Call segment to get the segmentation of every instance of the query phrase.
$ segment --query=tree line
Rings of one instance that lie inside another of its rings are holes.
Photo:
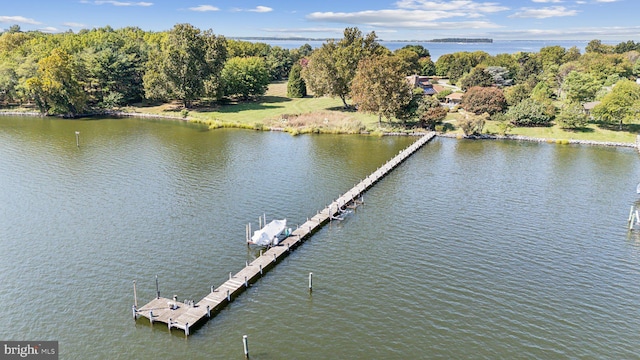
[[[307,60],[301,74],[315,94],[339,97],[347,107],[347,98],[362,111],[378,114],[379,119],[396,120],[407,125],[407,121],[431,128],[446,116],[446,112],[432,96],[424,96],[405,81],[407,75],[417,74],[431,77],[436,84],[440,77],[464,90],[461,105],[469,114],[459,122],[465,133],[479,133],[487,119],[499,120],[506,131],[513,126],[549,126],[554,122],[563,128],[579,128],[585,126],[590,116],[606,124],[615,125],[621,130],[624,123],[636,123],[640,118],[640,86],[635,81],[640,74],[640,43],[629,41],[614,45],[607,45],[598,40],[589,42],[583,55],[577,47],[546,46],[538,52],[490,55],[483,51],[450,53],[439,57],[435,63],[431,61],[428,50],[419,45],[409,45],[391,52],[377,43],[375,33],[363,34],[355,28],[347,28],[344,33],[344,38],[338,41],[329,41],[314,51]],[[584,103],[599,101],[589,115],[584,107]],[[440,100],[451,91],[436,95]]]
[[[633,81],[640,75],[640,43],[629,41],[609,46],[596,39],[588,43],[583,54],[575,47],[547,46],[536,52],[490,55],[484,51],[447,53],[433,62],[427,49],[420,45],[408,45],[394,51],[380,45],[374,32],[363,34],[358,28],[345,28],[342,39],[328,40],[315,50],[307,44],[292,50],[261,43],[228,39],[209,30],[203,31],[188,24],[177,24],[167,32],[151,32],[132,27],[115,30],[109,27],[54,34],[21,31],[16,25],[0,35],[0,101],[4,103],[33,103],[44,114],[78,115],[88,111],[113,108],[148,101],[164,102],[177,99],[186,107],[194,106],[194,102],[250,99],[264,94],[269,83],[275,80],[288,79],[288,96],[305,97],[308,90],[316,96],[340,97],[345,108],[354,108],[403,125],[433,127],[446,116],[447,110],[440,105],[447,91],[434,96],[423,96],[421,91],[413,89],[405,77],[414,74],[446,79],[465,91],[460,105],[471,115],[461,122],[466,132],[480,132],[486,119],[500,120],[506,126],[546,126],[554,122],[565,128],[583,127],[588,119],[582,105],[588,102],[601,101],[590,113],[595,119],[620,126],[637,121],[640,110],[640,86]]]
[[[203,31],[189,24],[177,24],[168,32],[147,32],[133,26],[115,30],[109,27],[47,35],[38,31],[23,32],[15,25],[0,35],[0,102],[7,104],[34,103],[43,114],[75,115],[90,111],[134,104],[144,100],[153,101],[180,100],[185,107],[191,107],[194,101],[205,99],[219,100],[225,98],[246,99],[264,94],[270,81],[285,79],[295,63],[312,52],[311,46],[307,45],[291,50],[265,44],[233,40],[214,34],[211,30]]]

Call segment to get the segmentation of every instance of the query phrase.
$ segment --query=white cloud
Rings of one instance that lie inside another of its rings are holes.
[[[236,12],[255,12],[264,13],[273,11],[273,9],[269,7],[263,6],[256,6],[258,7],[252,9],[232,8],[231,11]]]
[[[59,30],[57,28],[53,27],[46,27],[38,29],[38,30],[45,33],[52,33],[59,32]]]
[[[193,7],[187,8],[192,11],[202,12],[215,11],[219,11],[220,9],[214,6],[210,5],[200,5],[196,7]]]
[[[413,29],[470,29],[499,28],[500,26],[491,22],[485,21],[436,22],[440,20],[458,17],[473,18],[480,17],[475,14],[469,14],[464,12],[442,11],[404,10],[393,10],[364,11],[351,13],[318,12],[309,14],[307,18],[311,20],[374,26],[377,27],[391,27]]]
[[[5,23],[31,24],[36,25],[42,23],[33,19],[24,17],[22,16],[0,16],[0,22]]]
[[[533,2],[538,3],[561,3],[565,1],[561,0],[532,0]]]
[[[81,23],[71,22],[65,22],[61,24],[67,27],[78,28],[82,28],[86,27],[86,25]]]
[[[480,2],[462,0],[446,1],[436,0],[438,1],[420,0],[400,0],[396,2],[396,7],[403,9],[428,10],[441,11],[466,11],[486,13],[492,13],[508,10],[510,9],[495,2]]]
[[[247,11],[254,12],[264,13],[273,11],[273,9],[269,7],[263,6],[257,6],[255,9],[251,9]]]
[[[617,40],[636,36],[640,30],[640,25],[633,27],[600,27],[584,28],[562,29],[543,29],[512,30],[501,32],[493,32],[488,35],[503,39],[565,39],[569,40],[582,39],[608,39]]]
[[[541,19],[553,17],[557,17],[574,16],[578,14],[577,10],[568,9],[563,6],[554,6],[552,7],[548,7],[536,9],[530,8],[523,8],[519,11],[509,16],[511,18],[534,18]]]
[[[93,2],[93,3],[97,5],[109,4],[115,6],[139,6],[146,7],[151,6],[154,4],[150,2],[128,2],[109,0],[97,0]],[[86,3],[90,3],[88,2],[83,2]]]
[[[341,34],[344,32],[344,28],[335,28],[320,27],[316,28],[294,28],[290,29],[286,28],[265,28],[261,30],[267,32],[288,33],[336,33]]]
[[[608,3],[617,2],[620,0],[595,0],[595,2],[600,3]]]

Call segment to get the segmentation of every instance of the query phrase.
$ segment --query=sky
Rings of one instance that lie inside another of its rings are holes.
[[[210,0],[3,0],[0,9],[0,28],[5,29],[17,24],[23,31],[36,30],[53,33],[109,26],[116,28],[135,26],[147,31],[165,31],[180,23],[189,23],[203,30],[211,29],[216,34],[231,38],[238,37],[297,37],[321,39],[340,38],[346,27],[358,27],[364,34],[374,31],[380,40],[426,40],[455,37],[472,38],[490,38],[496,40],[567,40],[640,41],[640,0],[497,0],[493,1],[439,0],[314,0],[238,0],[232,1]]]

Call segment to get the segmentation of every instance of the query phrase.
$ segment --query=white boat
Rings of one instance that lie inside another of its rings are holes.
[[[291,230],[286,228],[286,219],[278,220],[276,219],[265,225],[262,229],[255,231],[248,242],[251,244],[262,246],[274,246],[278,244],[281,240],[290,234]]]

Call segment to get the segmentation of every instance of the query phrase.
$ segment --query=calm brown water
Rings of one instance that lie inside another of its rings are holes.
[[[159,274],[161,295],[198,299],[258,254],[244,245],[244,225],[266,212],[268,218],[287,218],[292,225],[303,222],[415,139],[344,136],[291,136],[287,134],[231,130],[206,131],[199,127],[175,122],[122,119],[82,121],[0,118],[0,304],[0,340],[59,340],[62,359],[243,358],[241,336],[248,334],[252,359],[305,358],[401,359],[412,358],[636,358],[640,335],[640,235],[625,231],[629,207],[636,201],[635,186],[640,179],[638,156],[633,150],[491,141],[434,140],[366,194],[366,204],[341,223],[328,225],[217,316],[185,340],[183,333],[131,320],[132,280],[137,279],[139,302],[144,303],[155,295],[154,275]],[[314,272],[314,294],[307,293],[307,273]],[[81,131],[79,149],[75,147],[75,130]]]

